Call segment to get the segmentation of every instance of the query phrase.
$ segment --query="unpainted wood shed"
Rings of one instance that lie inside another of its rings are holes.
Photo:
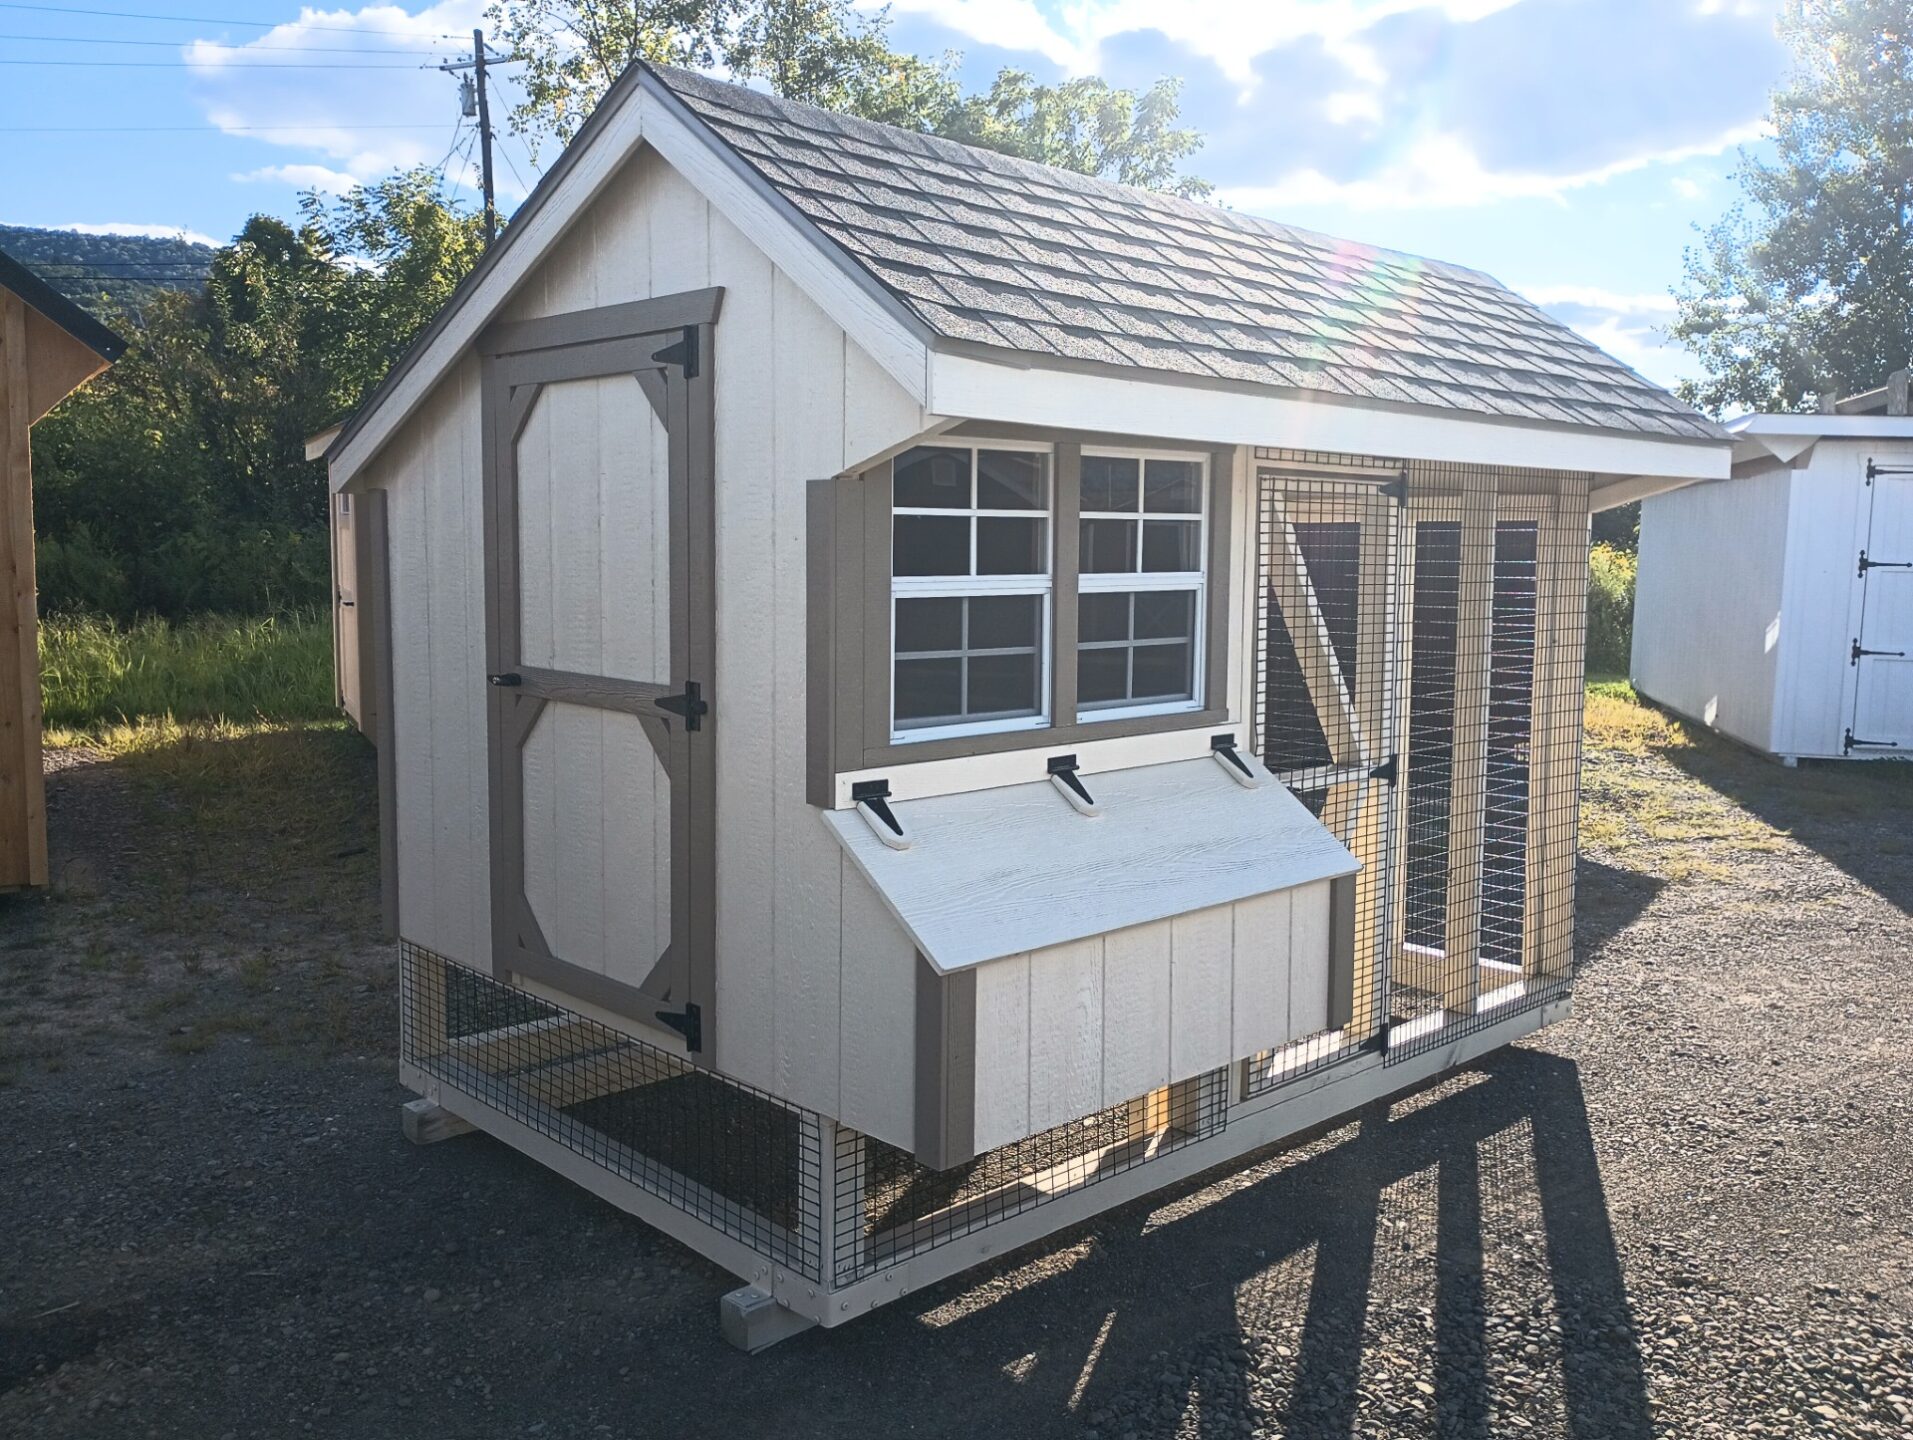
[[[0,251],[0,487],[0,668],[0,892],[38,887],[48,884],[30,433],[32,426],[69,394],[115,361],[126,347],[120,338],[9,256]]]
[[[990,1255],[1453,1065],[1565,1013],[1569,986],[1587,519],[1591,508],[1727,472],[1724,435],[1487,277],[842,118],[681,72],[635,69],[613,91],[435,325],[327,451],[334,491],[352,499],[364,696],[380,749],[388,886],[403,975],[402,1077],[420,1094],[414,1129],[482,1128],[700,1249],[748,1281],[723,1311],[740,1344],[843,1320]]]
[[[1902,371],[1889,386],[1839,402],[1831,414],[1749,415],[1728,425],[1736,440],[1732,477],[1651,498],[1643,505],[1630,675],[1643,696],[1791,765],[1801,759],[1904,759],[1913,754],[1913,419],[1908,416],[1906,375]]]

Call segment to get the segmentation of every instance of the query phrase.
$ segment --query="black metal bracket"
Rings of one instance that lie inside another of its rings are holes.
[[[696,1003],[687,1002],[682,1012],[675,1012],[660,1010],[655,1012],[655,1018],[661,1023],[682,1036],[689,1051],[693,1053],[701,1053],[701,1009]]]
[[[1848,753],[1857,748],[1900,749],[1901,745],[1897,742],[1868,740],[1855,737],[1852,730],[1848,728],[1843,735],[1843,753]]]
[[[697,378],[699,371],[699,349],[696,326],[685,326],[680,339],[654,353],[651,358],[658,364],[679,367],[687,380]]]
[[[1234,732],[1226,732],[1211,736],[1211,750],[1244,776],[1253,779],[1254,773],[1239,754]]]
[[[886,780],[879,779],[853,783],[851,791],[852,805],[863,805],[897,835],[902,836],[905,831],[889,806],[890,788]]]
[[[1399,504],[1405,505],[1408,497],[1408,478],[1405,471],[1396,479],[1385,483],[1378,487],[1380,493],[1394,500]]]
[[[516,688],[522,685],[522,676],[515,672],[507,672],[488,675],[488,682],[491,686],[499,688]]]
[[[1397,784],[1399,776],[1399,754],[1391,754],[1386,761],[1370,770],[1369,778],[1382,780],[1392,787]]]
[[[1850,659],[1850,664],[1856,666],[1862,657],[1872,657],[1905,658],[1907,652],[1864,648],[1856,637],[1852,644]]]
[[[1077,757],[1073,754],[1049,757],[1047,764],[1048,775],[1066,786],[1086,805],[1094,807],[1097,803],[1088,791],[1080,778]]]
[[[1878,568],[1895,569],[1913,569],[1913,562],[1883,562],[1871,559],[1863,548],[1860,554],[1858,564],[1858,575],[1863,578],[1870,569]]]
[[[653,703],[660,709],[682,717],[687,731],[697,731],[701,729],[701,717],[709,712],[710,705],[701,698],[701,684],[695,681],[687,681],[682,694],[659,697]]]

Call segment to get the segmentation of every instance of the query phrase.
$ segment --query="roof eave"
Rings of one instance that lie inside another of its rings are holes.
[[[1682,483],[1729,476],[1733,449],[1730,435],[1684,437],[1414,405],[1003,349],[974,342],[942,340],[932,348],[930,410],[936,415],[960,419],[1168,437],[1208,443],[1230,443],[1627,476],[1656,475]],[[1075,384],[1033,385],[1032,373],[1051,375]]]
[[[116,362],[126,350],[127,342],[115,332],[59,292],[20,262],[0,250],[0,287],[11,291],[55,326],[108,363]]]

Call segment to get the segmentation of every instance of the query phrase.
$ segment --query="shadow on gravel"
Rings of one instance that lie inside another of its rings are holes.
[[[1791,836],[1903,911],[1913,911],[1913,764],[1901,761],[1805,761],[1793,770],[1714,737],[1703,735],[1692,745],[1660,751],[1672,765],[1723,795],[1770,827]]]
[[[1584,964],[1614,937],[1634,923],[1668,884],[1666,877],[1612,866],[1582,854],[1577,861],[1576,876],[1575,942],[1579,960]]]
[[[1246,1417],[1273,1414],[1273,1432],[1292,1439],[1368,1433],[1393,1410],[1416,1431],[1462,1440],[1488,1440],[1494,1415],[1553,1413],[1573,1440],[1647,1440],[1652,1434],[1644,1371],[1576,1065],[1546,1052],[1517,1048],[1483,1061],[1466,1088],[1429,1100],[1424,1093],[1368,1107],[1351,1139],[1183,1214],[1173,1196],[1120,1214],[1104,1226],[1098,1278],[1063,1273],[1016,1290],[944,1327],[938,1343],[996,1358],[1019,1380],[1022,1423],[1041,1427],[1047,1390],[1053,1424],[1088,1421],[1101,1435],[1241,1436]],[[1410,1201],[1406,1213],[1433,1219],[1433,1296],[1408,1255],[1427,1251],[1431,1237],[1383,1216],[1402,1212],[1401,1192],[1424,1196],[1433,1188],[1432,1208]],[[1292,1356],[1292,1376],[1270,1375],[1269,1349]],[[1112,1271],[1130,1282],[1112,1311]],[[1514,1235],[1526,1242],[1519,1266],[1508,1264]],[[1432,1397],[1410,1383],[1416,1374],[1432,1375]],[[1432,1365],[1412,1362],[1415,1348],[1432,1348]],[[832,1365],[821,1347],[801,1363]],[[891,1348],[878,1337],[879,1324],[857,1338]],[[1299,1344],[1279,1344],[1299,1321]]]

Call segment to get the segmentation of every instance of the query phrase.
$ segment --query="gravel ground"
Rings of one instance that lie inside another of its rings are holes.
[[[1184,1185],[859,1320],[746,1359],[719,1339],[715,1299],[734,1282],[702,1260],[481,1136],[415,1151],[398,1137],[391,954],[373,938],[363,816],[277,792],[234,802],[216,759],[195,784],[94,757],[50,781],[59,898],[0,909],[0,1105],[9,1157],[0,1197],[0,1436],[756,1435],[1095,1436],[1900,1436],[1913,1434],[1913,1066],[1909,1053],[1913,787],[1851,772],[1786,772],[1705,744],[1665,753],[1591,752],[1576,1017],[1465,1071],[1245,1166]]]

